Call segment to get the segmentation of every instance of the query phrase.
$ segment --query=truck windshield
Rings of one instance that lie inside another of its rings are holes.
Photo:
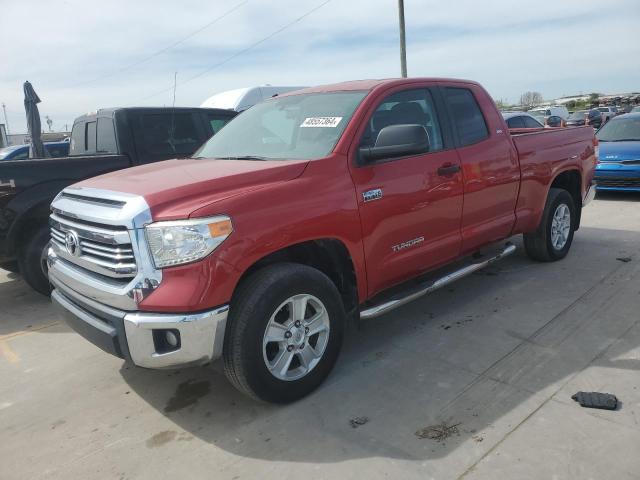
[[[339,139],[355,110],[367,93],[366,91],[347,91],[349,92],[315,93],[277,97],[256,105],[236,117],[208,141],[194,154],[195,158],[278,160],[294,159],[309,160],[324,157],[331,152]]]
[[[612,120],[608,122],[597,132],[596,136],[600,142],[640,141],[640,117],[636,117],[624,118],[627,116],[623,116]]]

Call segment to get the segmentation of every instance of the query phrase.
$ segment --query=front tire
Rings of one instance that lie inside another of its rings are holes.
[[[540,224],[536,232],[523,235],[525,250],[529,257],[537,261],[548,262],[560,260],[567,255],[571,246],[576,226],[577,215],[573,198],[565,189],[551,188],[549,193]]]
[[[234,386],[244,393],[259,400],[276,403],[288,403],[306,396],[318,387],[328,375],[336,362],[341,347],[345,320],[345,314],[341,298],[335,286],[325,274],[313,268],[301,264],[284,263],[266,267],[254,273],[241,283],[232,299],[223,352],[225,373]]]
[[[50,295],[51,289],[48,277],[46,258],[50,237],[50,233],[48,228],[40,228],[30,235],[19,254],[18,259],[18,264],[21,275],[28,285],[38,292],[44,295]]]

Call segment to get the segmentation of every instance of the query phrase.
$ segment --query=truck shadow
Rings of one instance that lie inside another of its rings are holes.
[[[123,365],[120,374],[142,399],[174,422],[181,435],[194,436],[237,456],[280,461],[325,463],[372,457],[417,460],[446,457],[459,448],[464,456],[480,457],[549,398],[574,404],[561,388],[592,362],[598,366],[640,371],[639,359],[612,360],[604,352],[627,331],[636,333],[625,338],[640,338],[637,313],[640,304],[637,285],[640,278],[639,232],[582,228],[576,237],[572,253],[562,262],[550,264],[531,263],[517,239],[518,253],[486,270],[351,331],[334,372],[316,392],[293,405],[277,406],[258,403],[237,392],[225,379],[220,365],[176,371],[149,371]],[[621,308],[617,300],[633,282],[635,286]]]

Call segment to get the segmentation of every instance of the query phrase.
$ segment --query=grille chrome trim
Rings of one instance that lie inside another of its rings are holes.
[[[162,271],[155,269],[146,241],[143,227],[152,221],[150,210],[143,197],[134,195],[82,187],[68,187],[53,200],[50,221],[52,241],[48,259],[50,279],[54,285],[59,284],[91,300],[127,311],[136,310],[139,303],[159,285],[162,279]],[[76,232],[79,242],[79,253],[72,254],[66,249],[65,238],[68,231]],[[112,202],[123,202],[122,208],[114,208]]]

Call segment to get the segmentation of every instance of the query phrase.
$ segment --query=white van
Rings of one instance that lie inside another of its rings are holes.
[[[199,106],[205,108],[216,108],[232,110],[240,112],[262,101],[277,95],[288,92],[305,88],[301,86],[276,86],[267,85],[261,86],[236,89],[219,93],[210,97]]]
[[[558,116],[565,120],[569,117],[569,112],[566,106],[558,105],[553,105],[555,106],[539,107],[535,108],[526,112],[535,117],[544,117],[545,121],[549,116]]]

